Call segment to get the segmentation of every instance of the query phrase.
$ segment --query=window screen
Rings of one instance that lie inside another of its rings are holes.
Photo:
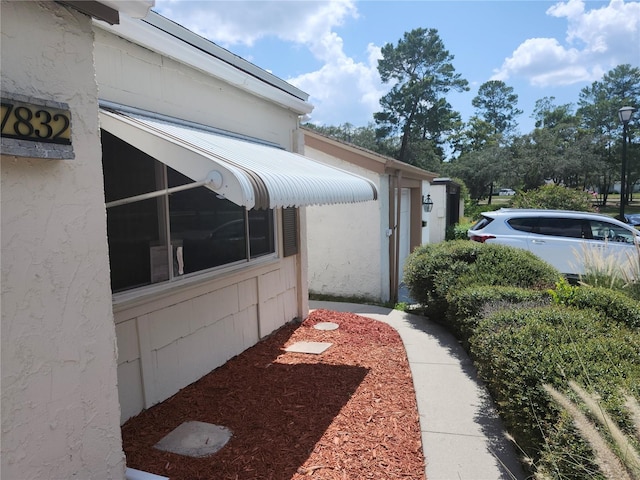
[[[205,187],[198,187],[106,209],[110,258],[112,290],[116,292],[164,281],[221,266],[250,261],[255,258],[275,253],[275,238],[273,210],[247,210],[221,197]],[[193,183],[191,179],[166,166],[103,130],[102,134],[105,195],[107,202],[177,186]]]

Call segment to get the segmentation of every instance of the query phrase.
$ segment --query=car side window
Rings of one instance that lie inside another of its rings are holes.
[[[510,219],[507,223],[514,229],[519,231],[528,232],[533,232],[538,222],[538,218],[525,217],[527,218],[514,218]]]
[[[488,217],[482,217],[473,227],[474,230],[479,230],[484,228],[488,225],[493,221],[493,219]]]
[[[632,232],[620,226],[603,221],[596,221],[592,220],[590,223],[594,239],[598,240],[628,243],[634,243],[634,236]]]
[[[533,233],[552,236],[576,238],[591,238],[591,232],[587,232],[587,228],[582,228],[585,224],[583,220],[570,218],[547,218],[543,217],[539,219],[537,231]]]

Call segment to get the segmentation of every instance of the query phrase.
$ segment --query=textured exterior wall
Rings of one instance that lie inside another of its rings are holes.
[[[322,162],[357,174],[367,178],[375,183],[379,197],[377,201],[360,203],[307,208],[308,279],[310,292],[331,295],[356,296],[385,301],[389,299],[389,262],[388,239],[385,234],[388,224],[388,184],[387,177],[338,159],[325,153],[307,146],[304,154]]]
[[[428,214],[429,222],[429,243],[438,243],[444,241],[446,236],[446,214],[447,196],[446,185],[431,185],[430,190],[430,194],[434,204],[432,212]]]
[[[123,422],[140,411],[166,399],[293,319],[308,315],[300,298],[302,289],[300,255],[247,266],[230,272],[211,274],[154,289],[156,293],[137,298],[129,293],[122,302],[117,298],[114,307],[119,351],[118,364],[118,383]],[[298,119],[295,113],[149,50],[133,44],[103,30],[96,29],[96,72],[101,99],[187,120],[274,142],[290,150],[296,149]],[[306,248],[302,239],[300,249]]]
[[[2,155],[1,161],[1,229],[2,333],[1,337],[2,425],[2,479],[123,479],[124,463],[119,424],[120,415],[116,382],[116,339],[112,311],[98,124],[97,87],[94,76],[92,25],[88,17],[53,2],[3,2],[1,24],[2,88],[4,92],[68,103],[72,117],[73,160],[46,160]]]
[[[263,337],[285,324],[286,320],[297,316],[295,256],[284,260],[179,291],[152,301],[117,308],[115,315],[119,349],[118,374],[123,423],[144,409],[164,400],[258,342]]]
[[[187,120],[276,143],[288,150],[294,149],[293,133],[298,127],[298,115],[268,101],[249,94],[225,82],[125,40],[98,28],[96,32],[96,73],[98,81],[100,99],[118,103]],[[211,58],[208,62],[216,62]]]
[[[422,228],[421,233],[421,244],[428,243],[430,242],[430,232],[432,227],[431,224],[431,218],[432,212],[424,212],[424,209],[421,214],[423,222],[426,222],[426,225]],[[431,191],[431,185],[426,181],[422,181],[422,191],[424,195],[431,195],[433,201],[433,195]]]

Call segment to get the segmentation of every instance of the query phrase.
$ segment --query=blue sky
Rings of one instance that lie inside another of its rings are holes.
[[[617,65],[626,63],[640,67],[640,2],[617,0],[606,1],[446,0],[405,1],[373,0],[362,1],[344,0],[315,1],[307,0],[252,1],[156,0],[154,10],[307,92],[315,109],[308,120],[318,124],[333,125],[348,123],[362,127],[373,120],[373,113],[380,110],[378,101],[390,87],[381,83],[377,70],[381,47],[387,43],[396,44],[403,34],[416,28],[436,28],[448,52],[454,56],[453,66],[469,83],[470,91],[463,94],[450,94],[447,99],[466,121],[474,112],[471,102],[481,84],[492,79],[503,80],[519,96],[518,107],[525,112],[518,119],[522,134],[533,129],[532,115],[536,100],[546,97],[555,97],[555,104],[577,103],[580,90],[597,80]]]

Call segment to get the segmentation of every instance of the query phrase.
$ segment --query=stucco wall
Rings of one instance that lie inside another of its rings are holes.
[[[139,46],[98,28],[96,32],[96,73],[98,81],[100,99],[110,101],[192,121],[276,143],[290,151],[294,145],[293,132],[298,128],[298,118],[296,114],[265,100],[249,94],[212,76]],[[209,57],[206,62],[215,63],[215,59]]]
[[[431,185],[430,194],[434,204],[432,212],[428,214],[429,222],[429,243],[438,243],[444,241],[446,236],[446,224],[447,187],[443,184]]]
[[[123,422],[143,409],[162,401],[256,343],[261,338],[297,317],[307,316],[300,296],[305,287],[300,283],[302,267],[299,255],[243,267],[230,272],[211,274],[154,290],[153,295],[141,291],[139,299],[129,294],[124,304],[117,298],[114,307],[119,350],[118,365],[118,380]],[[96,32],[96,70],[101,99],[187,120],[274,142],[290,150],[297,146],[297,115],[264,99],[251,95],[216,78],[116,36],[98,28]],[[209,58],[212,66],[217,60]],[[304,251],[304,238],[300,250]]]
[[[98,124],[97,93],[93,64],[93,38],[90,18],[51,2],[3,2],[1,24],[2,88],[4,92],[68,103],[72,118],[73,160],[45,160],[6,156],[1,157],[1,197],[2,355],[1,370],[2,392],[2,479],[123,479],[124,463],[119,424],[120,414],[116,384],[116,339],[112,311]]]
[[[389,299],[389,266],[388,237],[384,236],[388,223],[388,184],[387,177],[344,161],[307,146],[304,154],[325,163],[360,175],[374,182],[380,195],[377,201],[352,204],[316,207],[307,207],[308,276],[310,292],[325,294],[347,296],[356,296],[385,301]]]
[[[432,223],[431,218],[432,212],[424,212],[424,208],[421,214],[424,226],[421,231],[421,244],[430,243],[430,233],[432,229]],[[429,182],[423,180],[422,185],[422,189],[423,195],[430,195],[433,202],[433,193],[431,190],[431,186]]]

